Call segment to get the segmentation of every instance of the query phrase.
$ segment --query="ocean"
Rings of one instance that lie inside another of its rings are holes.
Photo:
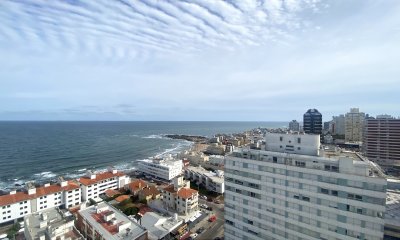
[[[47,182],[61,176],[68,178],[77,178],[82,175],[88,170],[103,171],[110,166],[123,170],[135,169],[138,160],[145,159],[158,155],[168,153],[174,154],[190,147],[191,143],[183,140],[166,139],[163,134],[180,134],[210,136],[219,133],[237,133],[259,127],[265,127],[272,128],[286,126],[287,122],[71,122],[56,121],[52,122],[17,122],[5,121],[0,123],[0,190],[15,188],[29,181],[35,181],[39,183]]]

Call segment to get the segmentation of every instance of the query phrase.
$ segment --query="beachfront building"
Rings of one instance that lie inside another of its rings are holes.
[[[125,174],[114,169],[110,169],[106,172],[96,174],[92,172],[88,171],[86,176],[79,178],[78,181],[80,182],[82,191],[82,201],[86,201],[90,199],[97,201],[101,200],[100,195],[104,193],[108,189],[120,189],[130,182],[130,178]]]
[[[150,160],[143,160],[138,163],[138,170],[146,175],[168,181],[174,178],[182,173],[183,166],[182,161],[183,160],[174,159],[171,157],[165,157],[167,158],[160,159],[158,158]]]
[[[319,140],[315,141],[314,137],[295,135],[295,138],[301,137],[300,142],[296,141],[296,151],[287,151],[288,147],[284,144],[276,150],[262,150],[240,149],[226,157],[225,170],[225,239],[253,239],[258,240],[279,239],[283,240],[290,239],[296,240],[305,239],[359,239],[378,240],[383,239],[384,219],[387,182],[383,174],[375,164],[367,160],[357,153],[336,148],[330,149],[326,147],[320,149]],[[275,134],[266,138],[267,147],[270,138],[281,139],[283,143],[289,134]]]
[[[222,194],[224,193],[224,172],[220,170],[216,170],[215,172],[209,171],[208,171],[202,167],[189,166],[189,167],[185,169],[185,178],[191,181],[196,183],[196,185],[205,187],[207,190]]]
[[[168,186],[162,190],[162,199],[163,207],[168,210],[173,210],[180,214],[186,215],[191,214],[198,210],[198,192],[195,190],[190,188],[190,182],[182,179],[184,177],[180,176],[173,179],[173,184]]]
[[[24,231],[25,239],[30,240],[38,240],[36,239],[45,240],[61,239],[68,240],[83,240],[85,239],[81,233],[75,228],[74,223],[74,218],[71,213],[66,210],[63,211],[58,208],[51,208],[42,212],[30,214],[24,217]]]
[[[147,230],[115,208],[106,202],[102,202],[77,212],[77,227],[87,240],[147,240]]]
[[[81,204],[81,190],[79,184],[75,181],[66,181],[62,178],[59,178],[59,182],[56,184],[45,184],[44,186],[36,188],[32,183],[28,183],[26,189],[22,191],[11,191],[9,194],[0,196],[0,224],[3,223],[22,218],[27,215],[33,213],[40,212],[53,207],[69,208]]]

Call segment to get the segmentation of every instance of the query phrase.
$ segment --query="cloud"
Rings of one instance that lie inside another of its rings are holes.
[[[208,0],[204,1],[159,1],[153,0],[131,1],[126,0],[112,1],[105,0],[89,1],[55,1],[35,0],[13,1],[6,0],[1,2],[0,19],[2,23],[0,43],[4,45],[15,45],[19,48],[37,51],[39,53],[46,51],[68,49],[70,54],[94,54],[111,58],[138,58],[146,56],[174,53],[189,54],[208,47],[219,47],[233,50],[234,46],[263,44],[267,40],[291,33],[283,31],[283,27],[287,29],[305,27],[296,16],[307,9],[316,8],[318,1],[301,0],[293,1],[270,0],[266,1],[221,1]]]

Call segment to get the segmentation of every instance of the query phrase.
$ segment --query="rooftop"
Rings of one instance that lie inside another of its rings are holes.
[[[344,173],[358,175],[358,176],[375,177],[385,179],[385,176],[379,166],[365,158],[360,154],[356,152],[352,152],[339,149],[332,151],[325,149],[321,151],[320,156],[315,156],[295,154],[284,152],[276,152],[259,150],[245,149],[241,148],[230,154],[230,156],[242,158],[246,158],[259,161],[271,162],[279,164],[290,165],[304,168],[315,169],[326,171]]]
[[[132,191],[136,191],[141,189],[147,186],[148,184],[147,182],[141,179],[137,179],[128,184],[128,188]]]
[[[179,226],[182,222],[182,220],[180,220],[173,218],[168,218],[161,216],[156,213],[152,212],[149,212],[145,213],[141,220],[141,224],[149,231],[149,236],[148,234],[149,239],[160,239],[167,235],[170,232]]]
[[[219,171],[220,176],[218,176],[218,173],[211,171],[209,171],[200,166],[190,166],[186,168],[193,172],[197,172],[195,173],[201,174],[209,178],[213,181],[218,183],[222,183],[224,182],[223,171],[219,170],[216,171]]]
[[[110,205],[106,202],[102,202],[83,210],[80,210],[79,213],[98,233],[106,239],[111,240],[128,240],[135,239],[145,234],[147,230],[132,220]]]
[[[63,212],[57,208],[53,208],[44,211],[40,213],[29,214],[24,218],[26,223],[25,227],[28,228],[28,231],[32,239],[39,239],[39,237],[45,234],[52,237],[59,237],[64,236],[65,239],[71,238],[72,239],[84,239],[82,235],[75,229],[74,224],[74,219],[72,215],[68,212]],[[61,228],[64,231],[60,231]]]
[[[182,189],[178,190],[177,195],[181,198],[185,199],[189,198],[198,193],[196,190],[188,188],[180,188]]]
[[[105,172],[96,174],[91,174],[95,176],[93,179],[89,176],[85,176],[78,179],[79,182],[84,185],[91,185],[99,182],[103,180],[115,177],[125,176],[125,174],[121,172],[115,172],[107,171],[109,172]]]
[[[400,227],[400,192],[399,190],[395,191],[389,190],[387,191],[386,204],[385,223],[385,224],[394,225],[398,227]]]
[[[130,198],[130,196],[128,195],[120,195],[122,196],[117,196],[119,197],[115,198],[115,201],[120,202],[122,202]]]
[[[140,191],[142,195],[143,194],[145,196],[156,195],[160,194],[160,191],[154,186],[149,186],[145,188],[144,188]]]

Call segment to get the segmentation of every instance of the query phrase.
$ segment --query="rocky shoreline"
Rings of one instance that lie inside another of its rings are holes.
[[[165,135],[165,137],[173,139],[177,139],[191,141],[191,142],[200,143],[207,142],[209,138],[202,136],[186,135],[172,134],[168,134],[170,135]]]

